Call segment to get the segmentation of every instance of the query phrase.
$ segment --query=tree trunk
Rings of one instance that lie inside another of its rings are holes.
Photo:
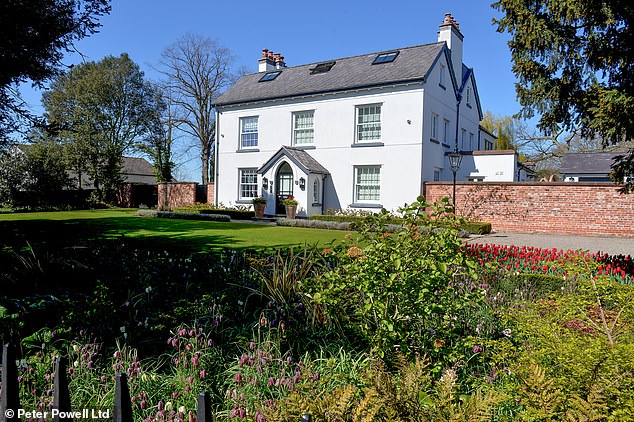
[[[209,181],[209,155],[210,157],[209,149],[203,147],[201,155],[202,169],[202,184],[205,185],[210,182]]]

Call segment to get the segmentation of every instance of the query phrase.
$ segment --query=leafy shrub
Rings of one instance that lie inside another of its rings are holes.
[[[215,214],[191,214],[176,212],[162,211],[150,210],[146,209],[142,209],[137,211],[136,215],[143,217],[166,218],[182,219],[195,220],[204,220],[213,221],[228,222],[232,219],[227,215]]]
[[[475,234],[479,235],[490,234],[492,230],[492,226],[491,223],[485,222],[476,222],[464,221],[466,222],[461,222],[460,227],[463,230],[471,234]]]
[[[232,220],[249,220],[255,217],[254,211],[250,210],[226,209],[213,209],[209,210],[200,210],[200,214],[207,215],[213,214],[229,216]]]
[[[296,227],[301,227],[322,229],[331,230],[353,230],[353,224],[348,222],[325,221],[317,220],[295,219],[280,218],[276,220],[277,224],[281,226]]]
[[[476,264],[461,252],[462,243],[455,228],[459,223],[444,211],[443,204],[439,204],[435,218],[431,221],[424,212],[429,205],[422,198],[401,210],[403,222],[399,230],[390,233],[385,229],[391,217],[386,211],[378,215],[367,217],[361,229],[359,242],[350,238],[342,245],[334,248],[325,256],[334,255],[337,265],[306,285],[314,302],[324,307],[333,324],[339,324],[348,333],[367,342],[373,352],[386,357],[399,350],[411,356],[416,352],[429,352],[437,372],[448,363],[462,359],[473,346],[472,341],[465,338],[480,322],[480,310],[484,305],[480,287],[474,284]],[[479,320],[470,321],[473,315]]]

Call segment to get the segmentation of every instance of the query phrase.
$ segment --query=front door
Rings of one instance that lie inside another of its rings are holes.
[[[281,201],[288,197],[293,195],[293,174],[292,169],[289,164],[285,162],[279,168],[277,174],[276,181],[277,179],[276,188],[276,207],[275,214],[285,214],[285,208]]]

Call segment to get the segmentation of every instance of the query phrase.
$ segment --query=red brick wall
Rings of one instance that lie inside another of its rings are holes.
[[[626,195],[618,193],[618,187],[610,184],[588,183],[474,183],[458,182],[456,186],[456,204],[457,214],[471,220],[492,222],[493,230],[498,231],[535,232],[590,235],[602,235],[626,237],[634,237],[634,194]],[[452,195],[452,182],[447,182],[424,183],[424,195],[427,201],[432,203],[443,197]]]
[[[213,182],[207,184],[207,204],[213,205],[214,204],[215,192],[215,186]]]
[[[158,204],[157,208],[160,210],[173,210],[173,209],[181,206],[194,204],[196,200],[196,189],[197,183],[191,182],[176,182],[172,183],[166,183],[158,184]]]

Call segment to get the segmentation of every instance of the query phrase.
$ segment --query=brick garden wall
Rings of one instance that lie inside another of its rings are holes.
[[[494,231],[537,232],[566,234],[599,235],[634,237],[634,194],[625,195],[618,192],[618,187],[611,184],[587,183],[476,183],[458,182],[456,186],[456,208],[459,215],[471,220],[491,222]],[[452,182],[447,182],[424,183],[424,195],[427,201],[432,203],[443,197],[452,195]]]
[[[158,193],[158,203],[157,210],[172,210],[177,207],[194,204],[196,200],[196,189],[197,183],[191,182],[172,182],[168,183],[162,183],[157,185]]]

